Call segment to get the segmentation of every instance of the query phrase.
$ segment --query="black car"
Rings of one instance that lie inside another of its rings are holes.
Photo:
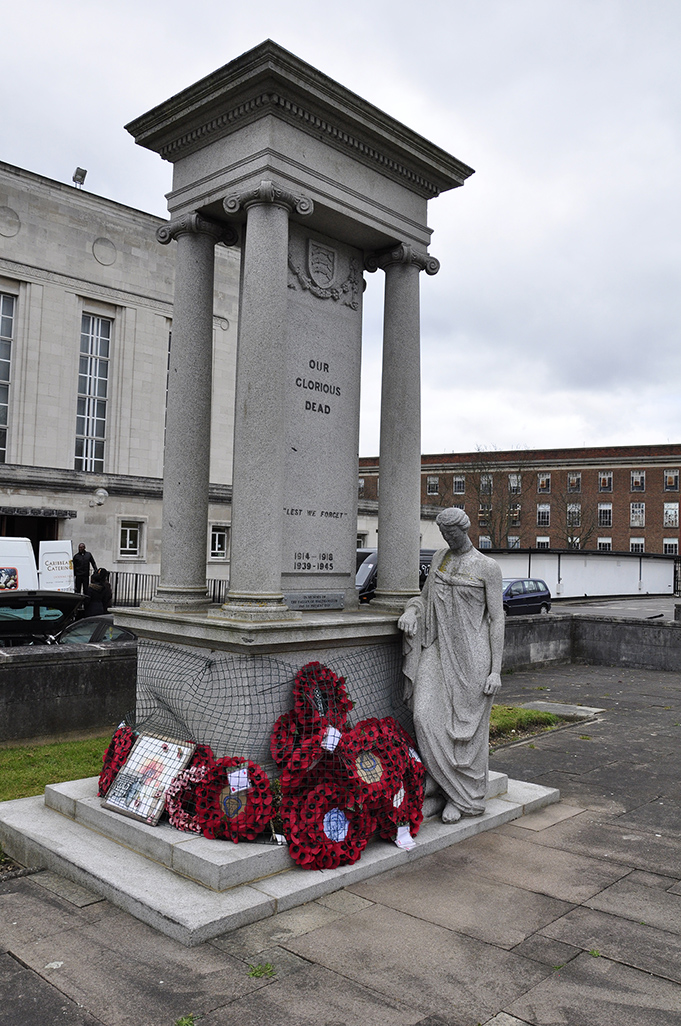
[[[34,644],[47,644],[49,637],[59,634],[75,617],[78,610],[83,604],[85,600],[84,596],[72,592],[32,590],[0,592],[0,647],[11,647]]]
[[[65,644],[86,643],[90,644],[133,641],[137,640],[137,636],[129,630],[115,624],[112,613],[80,619],[66,627],[58,636],[48,639],[48,643]]]
[[[376,549],[357,550],[358,554],[356,578],[356,587],[360,603],[369,602],[374,597],[377,579],[378,553]],[[429,572],[432,558],[436,550],[430,549],[421,549],[419,564],[419,588],[423,588]],[[364,557],[360,562],[360,555],[365,553]]]
[[[506,615],[530,614],[535,613],[548,613],[551,608],[551,594],[545,582],[541,579],[517,578],[515,579],[503,579],[503,605]]]

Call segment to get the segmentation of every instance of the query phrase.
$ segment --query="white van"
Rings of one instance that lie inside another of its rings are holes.
[[[74,580],[72,556],[72,541],[68,540],[59,540],[41,541],[39,545],[39,567],[38,572],[40,590],[65,591],[74,592]]]
[[[14,591],[37,590],[39,585],[36,563],[32,545],[28,538],[0,537],[0,594]]]

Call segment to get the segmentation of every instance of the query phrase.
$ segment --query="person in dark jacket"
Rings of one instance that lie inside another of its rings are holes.
[[[75,592],[86,594],[90,580],[90,566],[97,572],[97,566],[93,556],[86,548],[85,543],[79,543],[78,550],[72,557],[75,585]]]
[[[84,612],[86,616],[93,616],[102,615],[108,612],[112,599],[112,590],[108,580],[109,573],[103,568],[93,574],[90,584],[86,590],[87,600],[86,608]]]

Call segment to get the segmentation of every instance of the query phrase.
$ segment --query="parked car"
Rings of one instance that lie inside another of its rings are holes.
[[[378,553],[376,549],[357,550],[358,555],[356,579],[356,586],[360,603],[369,602],[374,597],[377,579]],[[419,567],[419,588],[423,588],[429,572],[432,558],[436,550],[432,549],[421,549]],[[359,556],[363,553],[367,553],[361,561]]]
[[[57,635],[74,619],[78,610],[84,604],[84,596],[72,592],[37,590],[14,590],[0,592],[0,647],[10,647],[34,644],[47,644],[47,637]]]
[[[544,614],[549,612],[551,608],[551,594],[545,582],[539,579],[517,578],[515,579],[503,579],[503,604],[505,615],[511,615],[540,613]]]
[[[80,619],[66,627],[60,634],[47,639],[48,644],[100,643],[136,641],[137,637],[133,632],[125,628],[114,624],[113,614],[104,614],[98,616],[88,617]]]

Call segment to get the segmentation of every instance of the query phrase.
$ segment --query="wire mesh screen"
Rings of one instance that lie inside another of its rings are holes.
[[[291,709],[294,679],[301,667],[310,660],[310,655],[286,658],[261,655],[243,656],[231,653],[203,654],[195,649],[148,640],[139,640],[136,725],[210,746],[217,757],[237,756],[251,760],[277,776],[278,771],[272,759],[270,744],[275,723],[281,715]],[[413,729],[410,711],[402,699],[401,653],[397,643],[387,643],[321,653],[318,657],[339,677],[344,677],[348,694],[354,706],[347,719],[350,726],[366,718],[392,716],[412,735]]]

